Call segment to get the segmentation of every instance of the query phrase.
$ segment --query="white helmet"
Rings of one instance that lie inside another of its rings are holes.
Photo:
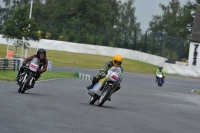
[[[163,68],[160,64],[158,68],[161,69]]]

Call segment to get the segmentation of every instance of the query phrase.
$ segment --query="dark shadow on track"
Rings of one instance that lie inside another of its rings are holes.
[[[107,109],[112,109],[119,110],[119,108],[110,106],[106,106],[104,105],[100,107],[96,104],[92,105],[91,105],[88,103],[80,103],[80,104],[88,106],[92,106],[97,108],[101,108],[104,109],[102,108]]]
[[[47,96],[49,95],[39,94],[34,93],[30,93],[24,92],[26,93],[20,93],[16,91],[17,92],[10,91],[8,92],[21,94],[23,95],[27,95],[38,96]]]

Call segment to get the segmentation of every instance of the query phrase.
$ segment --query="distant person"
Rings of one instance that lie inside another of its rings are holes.
[[[14,54],[15,53],[11,50],[13,49],[9,49],[7,53],[7,58],[13,58]]]
[[[46,50],[44,49],[39,49],[37,52],[37,54],[25,59],[20,69],[16,78],[16,81],[19,82],[20,74],[23,73],[24,69],[24,66],[34,58],[36,58],[40,59],[40,64],[37,75],[35,77],[35,81],[34,81],[33,82],[32,86],[33,84],[33,86],[30,87],[33,88],[34,88],[34,85],[36,80],[37,81],[38,79],[41,75],[43,73],[47,70],[48,63],[48,59],[46,57]]]
[[[156,82],[158,82],[158,78],[157,75],[158,73],[162,73],[163,77],[162,80],[163,78],[163,82],[164,84],[165,75],[165,71],[162,66],[159,66],[157,70],[156,71]]]

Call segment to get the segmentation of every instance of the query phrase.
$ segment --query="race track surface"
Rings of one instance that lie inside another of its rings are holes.
[[[24,94],[17,93],[17,85],[12,82],[8,82],[0,81],[0,133],[87,133],[91,132],[96,133],[200,133],[200,97],[192,93],[191,90],[200,88],[200,84],[199,80],[173,77],[166,77],[166,82],[163,87],[158,87],[155,82],[155,77],[151,75],[124,73],[122,84],[122,88],[111,97],[112,101],[111,102],[107,101],[102,108],[88,103],[90,98],[85,87],[92,82],[78,79],[58,79],[50,81],[40,82],[36,83],[35,88],[29,90]],[[53,70],[62,71],[76,71],[91,75],[95,75],[99,72],[96,70],[84,69],[64,67],[54,67]]]

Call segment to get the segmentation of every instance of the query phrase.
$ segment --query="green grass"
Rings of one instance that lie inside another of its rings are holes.
[[[44,73],[43,73],[39,79],[40,80],[44,80],[56,78],[76,78],[75,75],[75,73],[73,72],[52,72],[48,71]],[[0,74],[0,80],[9,81],[15,81],[16,75],[17,77],[17,72],[11,71],[1,71]]]
[[[6,58],[6,53],[7,45],[1,45],[0,43],[0,58]]]
[[[104,64],[106,62],[112,59],[111,57],[105,56],[94,55],[86,54],[74,53],[62,51],[48,50],[47,51],[47,56],[48,60],[51,60],[53,64],[53,66],[66,66],[83,68],[87,68],[100,69]],[[124,59],[122,66],[123,66],[124,71],[129,72],[139,73],[148,74],[153,74],[156,70],[157,68],[158,67],[153,65],[138,61],[129,59]],[[0,58],[5,58],[6,52],[6,45],[0,45]],[[34,54],[36,49],[29,49],[29,53],[28,53],[30,56],[30,53]],[[13,50],[16,48],[12,48]],[[18,51],[19,53],[19,50]]]
[[[197,89],[196,94],[200,95],[200,90],[198,90]]]

